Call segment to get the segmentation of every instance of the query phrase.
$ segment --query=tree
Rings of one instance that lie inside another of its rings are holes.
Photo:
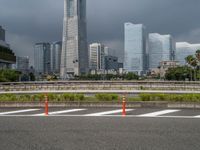
[[[165,77],[167,80],[171,80],[184,81],[187,79],[190,79],[190,73],[192,69],[192,68],[187,66],[183,66],[183,67],[172,68],[168,69],[165,75]]]
[[[185,59],[188,65],[190,65],[190,66],[195,68],[197,65],[197,60],[194,56],[190,55],[185,58]]]
[[[29,72],[30,81],[35,81],[35,75],[31,72],[30,74]]]
[[[192,55],[190,55],[185,58],[185,59],[188,65],[194,69],[190,71],[192,72],[190,73],[191,75],[190,77],[192,80],[193,76],[195,81],[196,79],[196,71],[195,71],[197,67],[198,64],[197,59],[198,58],[196,58]],[[194,75],[191,73],[194,72]]]
[[[133,73],[130,72],[126,74],[125,77],[126,80],[138,80],[139,78],[139,76]]]
[[[1,71],[0,69],[0,82],[15,82],[19,81],[19,78],[21,73],[15,70],[6,69],[2,69]]]
[[[200,61],[200,50],[197,50],[196,53],[196,57],[199,63]]]

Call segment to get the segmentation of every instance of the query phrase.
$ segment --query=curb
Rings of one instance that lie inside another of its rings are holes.
[[[181,108],[200,109],[200,103],[196,103],[176,102],[127,102],[126,105],[127,108]],[[122,106],[122,102],[49,102],[49,107],[61,107],[59,108],[68,107],[66,108],[75,107],[80,107],[97,108],[104,108],[108,107],[113,108],[121,108]],[[0,102],[0,108],[32,108],[30,107],[39,108],[44,108],[44,102]]]

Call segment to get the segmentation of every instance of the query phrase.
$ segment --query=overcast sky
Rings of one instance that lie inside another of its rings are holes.
[[[172,34],[176,41],[185,41],[193,43],[200,42],[200,18],[199,14],[200,6],[200,0],[87,0],[88,39],[89,43],[94,42],[101,42],[113,49],[115,49],[117,54],[122,55],[123,49],[123,26],[124,22],[143,23],[146,27],[148,32],[157,32],[163,34]],[[6,39],[18,56],[30,56],[31,60],[33,64],[33,51],[34,43],[39,42],[47,42],[58,41],[62,39],[63,8],[63,0],[0,0],[0,24],[6,29],[7,33]]]

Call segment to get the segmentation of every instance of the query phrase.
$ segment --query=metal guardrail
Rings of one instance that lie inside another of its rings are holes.
[[[27,91],[48,90],[185,90],[200,91],[200,82],[193,82],[186,81],[188,82],[174,81],[176,82],[170,81],[54,81],[50,82],[24,82],[4,83],[0,83],[0,91]]]
[[[41,94],[52,93],[57,94],[70,93],[74,93],[91,94],[96,94],[100,93],[109,94],[134,94],[149,93],[156,94],[160,93],[165,94],[200,94],[200,91],[169,91],[153,90],[62,90],[57,91],[55,90],[44,90],[40,91],[6,91],[0,92],[0,96],[2,94]]]
[[[37,84],[66,84],[75,83],[73,84],[82,83],[80,84],[85,83],[113,83],[113,84],[115,83],[119,84],[122,83],[128,84],[126,83],[134,84],[132,83],[138,84],[136,83],[140,84],[142,83],[145,84],[143,83],[149,84],[147,83],[152,84],[152,83],[157,84],[163,84],[161,83],[170,84],[200,84],[200,81],[162,81],[154,80],[156,81],[149,80],[145,80],[137,81],[139,80],[133,81],[124,80],[122,81],[102,81],[104,80],[100,81],[81,81],[74,80],[70,81],[43,81],[27,82],[0,82],[0,85],[19,85],[34,84],[34,85]]]

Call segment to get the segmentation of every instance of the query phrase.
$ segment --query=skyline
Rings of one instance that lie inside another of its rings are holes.
[[[123,51],[123,37],[124,39],[123,28],[124,22],[141,23],[145,25],[149,33],[156,32],[162,34],[172,34],[177,42],[185,41],[192,43],[196,43],[200,42],[200,22],[198,19],[198,11],[200,7],[200,2],[193,0],[189,2],[185,0],[171,0],[167,1],[161,0],[126,0],[126,2],[119,0],[109,0],[109,3],[105,0],[98,1],[96,0],[88,0],[87,4],[88,36],[88,43],[97,42],[101,42],[106,45],[121,52]],[[56,2],[52,0],[34,1],[17,0],[13,1],[9,0],[2,0],[0,7],[0,10],[4,13],[0,13],[1,25],[6,29],[7,41],[18,55],[22,56],[22,54],[30,56],[31,64],[33,60],[32,55],[35,43],[40,42],[50,42],[57,41],[62,39],[62,23],[64,7],[62,0]],[[115,7],[110,5],[115,2]],[[121,7],[123,3],[123,8]]]

